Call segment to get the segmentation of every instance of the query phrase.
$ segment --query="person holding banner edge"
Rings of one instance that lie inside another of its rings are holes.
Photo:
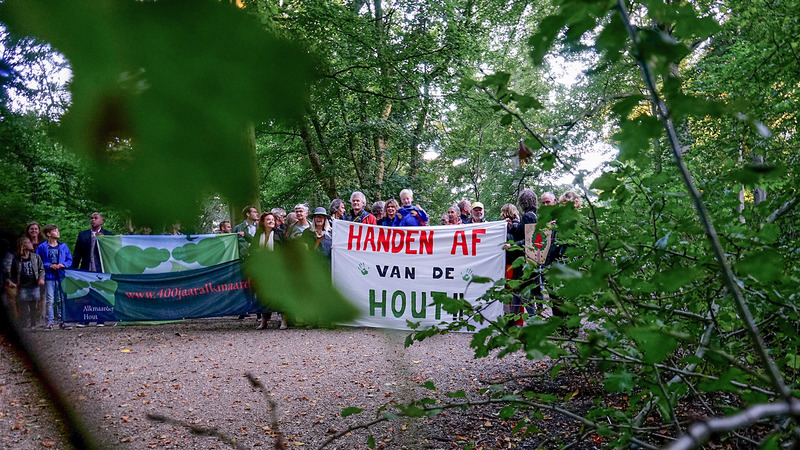
[[[76,269],[85,270],[91,272],[101,272],[101,263],[97,239],[97,235],[113,235],[114,233],[103,228],[104,218],[99,212],[93,212],[90,216],[90,229],[81,231],[78,235],[74,249],[75,250],[71,269]],[[80,328],[85,327],[88,322],[84,321],[80,321],[76,326]],[[97,320],[97,327],[105,326],[103,320]]]

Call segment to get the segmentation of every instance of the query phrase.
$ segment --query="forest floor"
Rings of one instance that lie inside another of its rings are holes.
[[[610,404],[627,402],[623,397],[604,397],[601,384],[584,374],[549,377],[550,361],[528,359],[519,352],[500,359],[492,356],[474,360],[470,334],[457,333],[430,338],[404,348],[407,332],[361,328],[256,330],[254,317],[239,321],[232,318],[194,320],[154,325],[126,325],[51,331],[27,330],[22,334],[57,385],[64,400],[87,429],[95,447],[133,449],[168,448],[318,448],[336,434],[372,421],[381,406],[429,397],[449,404],[459,400],[444,395],[461,389],[471,401],[487,398],[477,392],[497,383],[569,399],[570,410],[583,415],[599,397]],[[500,419],[501,404],[478,407],[446,409],[443,414],[421,419],[397,419],[354,430],[334,440],[326,448],[367,448],[370,435],[378,448],[396,449],[441,448],[552,448],[575,442],[573,448],[601,448],[605,438],[581,431],[580,424],[553,411],[532,422],[542,431],[526,436],[511,430],[523,418],[518,414],[508,419]],[[4,339],[0,355],[0,448],[28,449],[71,448],[65,423],[58,417],[52,396],[48,396]],[[343,417],[343,408],[358,407],[364,412]],[[263,385],[263,390],[250,384],[248,373]],[[420,386],[428,381],[435,383],[436,391]],[[167,417],[166,423],[152,420],[148,415]]]

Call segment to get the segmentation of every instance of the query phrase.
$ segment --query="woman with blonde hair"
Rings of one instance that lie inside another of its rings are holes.
[[[332,241],[331,226],[331,219],[324,207],[317,207],[312,215],[312,226],[305,230],[301,236],[307,243],[323,256],[330,260],[331,256]]]
[[[567,203],[573,203],[574,209],[580,210],[582,206],[582,199],[576,192],[572,191],[565,191],[559,199],[559,204],[565,207]]]
[[[398,214],[399,204],[396,199],[391,198],[385,202],[384,207],[384,217],[378,223],[378,225],[385,226],[398,226],[400,219],[400,215]]]

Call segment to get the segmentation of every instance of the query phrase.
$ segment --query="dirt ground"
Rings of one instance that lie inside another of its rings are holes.
[[[239,321],[232,318],[209,319],[151,325],[93,327],[52,331],[37,330],[24,332],[70,405],[89,430],[98,448],[274,448],[279,442],[288,447],[318,448],[334,434],[374,419],[379,408],[390,402],[404,403],[425,397],[453,402],[442,394],[463,389],[468,397],[478,399],[478,390],[507,379],[547,371],[547,362],[527,360],[522,354],[475,360],[469,345],[471,334],[453,334],[435,337],[404,349],[405,332],[360,328],[322,329],[256,330],[254,317]],[[545,417],[555,425],[550,435],[524,440],[510,433],[514,420],[500,420],[497,406],[467,409],[453,409],[432,418],[394,420],[354,431],[332,442],[327,448],[367,448],[368,436],[373,436],[377,448],[462,448],[471,443],[484,448],[535,448],[568,437],[576,430],[557,416]],[[4,341],[0,361],[0,447],[19,449],[70,448],[65,427],[57,418],[52,403]],[[365,411],[343,418],[341,412],[345,407],[360,407]],[[252,386],[247,377],[248,372],[264,385],[266,393]],[[166,417],[171,422],[161,423],[148,419],[148,413]],[[190,426],[212,431],[212,435],[191,433]],[[432,380],[437,392],[419,385]],[[594,448],[590,438],[577,448]],[[568,386],[555,386],[551,389],[567,392]]]

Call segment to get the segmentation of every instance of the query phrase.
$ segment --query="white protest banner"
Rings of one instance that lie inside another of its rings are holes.
[[[469,283],[473,276],[485,277],[495,281],[504,277],[505,255],[502,247],[506,239],[506,222],[491,222],[476,224],[428,227],[386,227],[336,220],[333,225],[332,272],[334,285],[363,312],[360,318],[346,325],[398,329],[409,329],[407,321],[419,322],[422,328],[454,320],[453,316],[434,303],[433,296],[440,292],[449,297],[463,299],[481,308],[484,315],[493,319],[503,313],[502,303],[496,302],[489,304],[478,298],[493,284],[489,283]],[[486,326],[472,321],[477,328]]]

